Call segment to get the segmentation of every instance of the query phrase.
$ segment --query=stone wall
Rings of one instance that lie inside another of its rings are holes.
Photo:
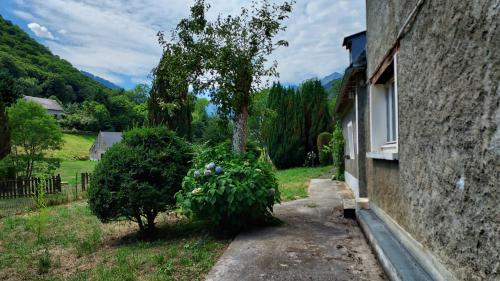
[[[500,274],[500,132],[500,52],[500,1],[493,0],[456,1],[452,0],[436,1],[426,0],[409,32],[401,39],[398,57],[399,140],[399,187],[394,187],[369,178],[369,192],[374,201],[390,215],[415,238],[431,250],[442,263],[460,280],[500,280]],[[417,0],[395,1],[367,0],[368,73],[371,74],[395,39],[397,32],[415,4]],[[367,162],[367,169],[376,177],[380,176],[379,168],[384,168],[382,175],[391,170],[386,163],[382,164],[378,161]]]

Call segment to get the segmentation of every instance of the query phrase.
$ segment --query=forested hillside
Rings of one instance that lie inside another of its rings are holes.
[[[26,92],[45,97],[54,96],[64,103],[72,102],[76,101],[81,102],[101,91],[108,90],[95,81],[82,74],[68,62],[52,54],[48,49],[31,38],[19,27],[4,19],[0,15],[0,56],[2,67],[11,73],[17,79],[21,78],[16,85],[17,90],[21,92]]]
[[[11,95],[18,98],[24,95],[37,96],[58,100],[64,106],[66,114],[60,124],[67,129],[73,129],[89,131],[108,130],[120,131],[137,124],[143,123],[146,115],[145,101],[149,92],[149,88],[142,85],[131,91],[125,91],[121,89],[111,89],[104,86],[83,74],[68,62],[51,53],[49,49],[34,40],[20,28],[0,16],[0,71],[4,80],[14,81],[8,89]]]

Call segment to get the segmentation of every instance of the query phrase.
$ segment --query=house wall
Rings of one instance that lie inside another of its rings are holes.
[[[49,114],[53,115],[56,119],[60,119],[63,112],[58,110],[49,110],[51,109],[47,110]]]
[[[356,123],[357,127],[357,143],[358,141],[357,150],[357,161],[358,181],[359,197],[367,197],[366,164],[366,158],[367,148],[366,143],[369,142],[369,137],[366,133],[369,129],[369,122],[365,122],[367,116],[364,115],[368,113],[364,110],[368,107],[368,100],[366,84],[366,76],[364,72],[356,74],[357,87],[356,88],[356,101],[355,106],[357,106],[357,119]]]
[[[456,1],[452,0],[432,1],[426,0],[412,27],[401,41],[398,56],[399,142],[399,163],[380,160],[367,160],[368,188],[370,199],[387,213],[418,241],[426,247],[460,280],[500,280],[500,274],[500,116],[500,57],[499,53],[500,39],[500,7],[497,0]],[[418,0],[367,0],[367,41],[368,75],[370,76],[394,42],[399,29]]]
[[[354,159],[349,159],[345,158],[345,177],[346,181],[351,188],[355,194],[359,194],[358,189],[359,189],[358,170],[358,158],[356,146],[355,144],[356,140],[356,131],[357,125],[354,104],[342,118],[342,126],[345,143],[346,143],[344,155],[349,155],[349,145],[354,145],[355,156]],[[348,126],[349,122],[352,122],[352,125],[354,137],[353,139],[354,143],[352,144],[348,144]]]

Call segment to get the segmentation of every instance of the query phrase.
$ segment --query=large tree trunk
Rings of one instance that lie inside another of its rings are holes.
[[[4,103],[0,101],[0,159],[2,159],[10,153],[10,136],[8,128],[6,112]]]
[[[232,146],[233,152],[240,153],[244,153],[246,150],[247,137],[248,129],[248,121],[249,115],[248,106],[243,106],[240,113],[238,113],[235,117],[233,129],[233,133]]]

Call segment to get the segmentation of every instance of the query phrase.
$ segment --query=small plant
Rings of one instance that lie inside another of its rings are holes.
[[[46,179],[45,175],[39,175],[39,181],[36,185],[36,190],[35,194],[32,198],[36,209],[35,214],[31,218],[30,225],[32,229],[36,235],[37,239],[37,243],[42,243],[44,240],[44,233],[47,226],[48,218],[47,203],[45,191],[46,183]]]
[[[228,144],[223,144],[212,148],[200,149],[195,158],[193,167],[183,181],[183,189],[176,195],[178,203],[187,214],[208,221],[211,225],[224,231],[235,232],[256,224],[268,222],[272,219],[273,205],[281,200],[276,179],[272,171],[272,167],[266,162],[258,160],[258,156],[254,153],[236,154],[232,153]]]
[[[317,144],[319,155],[319,160],[320,164],[325,165],[329,164],[331,163],[332,155],[330,145],[332,137],[332,134],[328,132],[324,132],[320,134],[319,134],[317,138]]]
[[[307,166],[314,167],[315,165],[315,161],[317,156],[315,152],[313,151],[311,151],[307,153],[306,158],[306,163],[305,161],[306,166],[309,165]]]
[[[342,127],[340,123],[336,123],[332,136],[332,142],[331,146],[332,150],[333,163],[336,169],[335,179],[343,181],[344,179],[344,171],[345,167],[344,158],[344,138],[342,132]]]
[[[50,251],[49,253],[48,249],[45,249],[42,255],[42,256],[39,257],[38,262],[38,272],[39,274],[43,274],[48,273],[51,267],[51,262]]]

